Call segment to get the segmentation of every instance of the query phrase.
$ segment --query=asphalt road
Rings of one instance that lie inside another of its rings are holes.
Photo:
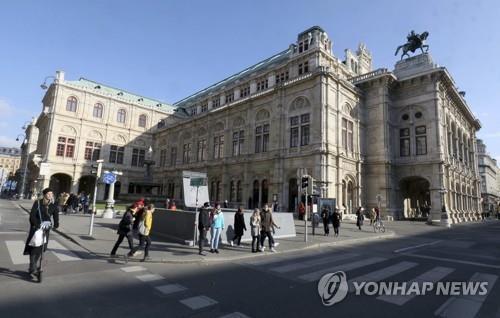
[[[28,226],[28,216],[10,201],[0,200],[0,317],[33,317],[34,313],[39,317],[334,317],[489,317],[500,318],[500,284],[498,277],[500,270],[499,234],[500,222],[495,220],[480,223],[456,226],[451,229],[432,227],[419,223],[399,222],[386,224],[400,235],[394,238],[353,245],[346,245],[310,250],[289,254],[277,254],[227,263],[161,264],[126,262],[121,258],[114,260],[96,258],[57,234],[51,233],[52,249],[46,253],[44,281],[40,284],[31,280],[26,274],[27,258],[21,255]],[[489,281],[488,292],[485,296],[440,296],[432,295],[403,297],[393,296],[386,297],[348,294],[344,300],[331,306],[324,306],[318,293],[318,281],[324,273],[344,271],[349,281],[375,281],[398,282],[425,281]]]

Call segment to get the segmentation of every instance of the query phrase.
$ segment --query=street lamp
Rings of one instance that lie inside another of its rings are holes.
[[[23,142],[21,146],[22,148],[24,145],[25,153],[26,153],[25,158],[23,170],[23,172],[20,195],[20,199],[22,199],[24,198],[25,186],[25,181],[26,177],[27,167],[29,156],[28,150],[27,147],[28,146],[26,142],[25,144],[26,138],[25,140],[26,136],[22,134],[20,134],[16,137],[16,141],[19,141],[19,137],[22,136],[23,138]]]

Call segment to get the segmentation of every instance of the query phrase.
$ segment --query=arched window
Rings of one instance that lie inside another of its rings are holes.
[[[93,112],[93,117],[98,118],[102,118],[103,114],[103,105],[99,103],[97,103],[94,105]]]
[[[76,97],[72,96],[67,99],[66,110],[72,112],[76,112],[77,110],[77,101]]]
[[[117,121],[120,123],[125,123],[126,117],[126,113],[125,109],[120,109],[119,111],[118,109],[117,116]]]
[[[145,114],[141,114],[139,117],[138,123],[139,127],[141,127],[145,128],[146,126],[146,124],[147,118]]]

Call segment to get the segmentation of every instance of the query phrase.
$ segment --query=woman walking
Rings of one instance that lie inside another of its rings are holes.
[[[260,245],[260,236],[261,224],[260,209],[256,208],[253,213],[250,219],[251,230],[252,240],[252,253],[257,253]]]
[[[155,208],[153,204],[148,204],[145,208],[144,212],[140,218],[139,227],[138,225],[139,235],[139,245],[134,249],[132,254],[135,254],[138,250],[138,249],[143,247],[145,242],[144,256],[141,262],[145,261],[150,260],[149,254],[149,250],[151,243],[150,233],[151,233],[153,219],[153,215]]]
[[[336,237],[340,236],[339,235],[340,219],[341,217],[338,209],[335,209],[332,215],[332,222],[334,230],[334,236]]]
[[[234,222],[234,228],[235,234],[234,238],[230,242],[231,246],[234,246],[234,242],[236,241],[237,246],[241,248],[241,239],[245,231],[247,230],[246,227],[244,219],[243,207],[240,206],[239,210],[235,213]]]
[[[220,207],[220,204],[217,204],[214,213],[212,224],[213,231],[213,235],[211,243],[211,248],[210,252],[213,253],[219,253],[218,248],[222,231],[223,230],[225,225],[224,222],[224,218],[223,213]]]

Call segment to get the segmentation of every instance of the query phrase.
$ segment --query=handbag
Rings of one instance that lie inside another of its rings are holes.
[[[140,234],[146,236],[147,234],[147,228],[146,228],[144,220],[141,220],[138,227],[138,230]]]
[[[31,239],[28,245],[32,247],[38,247],[43,245],[47,240],[45,236],[44,235],[43,230],[44,229],[40,228],[36,230]],[[38,201],[38,212],[41,223],[42,221],[40,209],[40,201]]]

